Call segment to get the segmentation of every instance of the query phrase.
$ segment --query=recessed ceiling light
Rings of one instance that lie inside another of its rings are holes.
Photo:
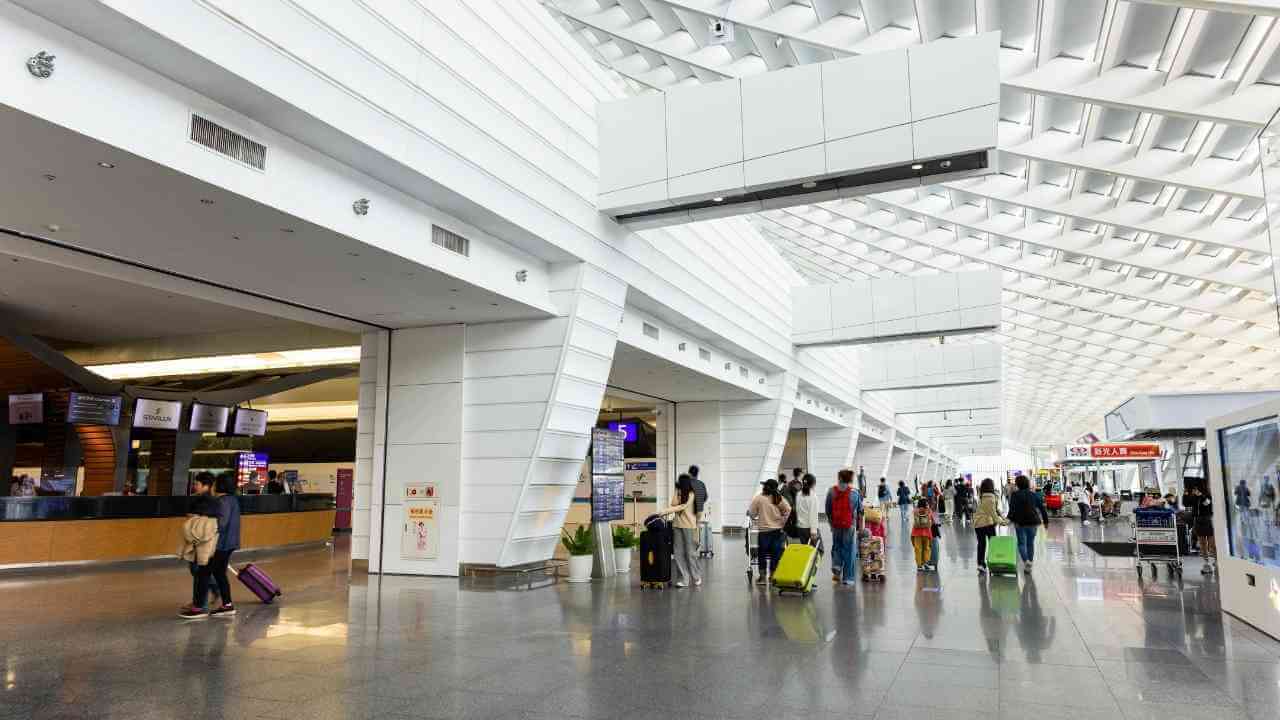
[[[235,240],[241,240],[241,237],[237,235],[233,235],[232,238]]]
[[[96,163],[100,168],[109,169],[113,169],[117,166],[114,163],[103,161]]]
[[[811,189],[816,187],[817,183],[813,181],[802,183],[802,187],[806,189]]]
[[[455,288],[451,288],[450,291],[455,293],[459,292],[459,289]]]
[[[295,232],[294,229],[290,228],[281,228],[281,232],[287,233],[291,234]]]
[[[921,164],[912,164],[911,169],[915,170],[919,170],[923,169],[923,165]]]
[[[59,225],[55,224],[49,224],[44,227],[51,232],[57,232],[61,229]]]
[[[499,303],[490,303],[490,305],[494,307],[498,307],[499,305]]]
[[[448,309],[452,311],[457,309],[456,306],[449,306]]]
[[[216,202],[214,200],[207,198],[201,198],[200,201],[203,204],[208,205],[212,205]]]
[[[713,197],[712,199],[711,197],[711,202],[724,202],[724,198],[720,197]]]

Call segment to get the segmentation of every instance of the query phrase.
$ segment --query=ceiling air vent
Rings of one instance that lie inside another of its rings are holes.
[[[252,140],[247,137],[218,124],[208,119],[193,113],[191,117],[190,139],[195,142],[231,159],[259,170],[265,170],[266,146]]]
[[[469,257],[469,240],[464,237],[438,226],[432,226],[432,243],[454,253]]]

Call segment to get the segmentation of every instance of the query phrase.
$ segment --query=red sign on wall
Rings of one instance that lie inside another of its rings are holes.
[[[1161,455],[1161,448],[1159,444],[1153,443],[1097,443],[1090,446],[1090,452],[1093,459],[1121,460],[1132,459],[1159,459]]]

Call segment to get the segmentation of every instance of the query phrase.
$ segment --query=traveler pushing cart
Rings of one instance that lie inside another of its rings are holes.
[[[1143,574],[1142,562],[1147,562],[1150,566],[1153,577],[1158,577],[1158,563],[1163,562],[1167,567],[1170,577],[1182,575],[1182,565],[1176,516],[1176,512],[1168,508],[1139,508],[1134,510],[1133,526],[1135,545],[1135,563],[1139,579]]]

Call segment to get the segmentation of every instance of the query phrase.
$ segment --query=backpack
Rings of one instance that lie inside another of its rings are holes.
[[[832,511],[829,520],[832,528],[841,529],[848,529],[853,527],[853,514],[851,504],[852,487],[842,491],[837,486],[832,488]]]

